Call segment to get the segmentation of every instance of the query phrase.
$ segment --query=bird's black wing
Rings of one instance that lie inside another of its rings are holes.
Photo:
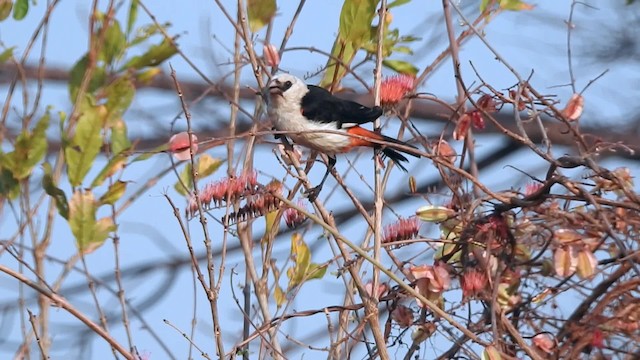
[[[340,99],[334,96],[327,90],[318,86],[308,85],[309,92],[302,98],[301,108],[302,106],[302,114],[307,118],[311,120],[326,123],[335,122],[338,124],[338,128],[347,127],[374,121],[382,115],[382,109],[376,106],[372,108],[364,106],[352,101]]]

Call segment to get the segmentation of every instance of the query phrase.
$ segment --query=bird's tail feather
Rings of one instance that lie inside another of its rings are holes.
[[[406,172],[408,171],[402,164],[402,162],[408,162],[408,159],[402,154],[400,152],[416,157],[420,156],[416,154],[402,149],[395,149],[388,147],[380,147],[384,156],[384,157],[388,158],[394,162],[399,168]],[[413,148],[417,150],[417,148],[402,141],[386,136],[382,135],[384,141],[391,143],[409,147]]]

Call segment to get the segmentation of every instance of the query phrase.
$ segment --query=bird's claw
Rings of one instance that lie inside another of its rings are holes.
[[[321,188],[320,186],[317,186],[315,187],[304,191],[304,195],[307,197],[310,202],[314,202],[317,198],[320,192]]]
[[[284,136],[281,134],[274,134],[274,138],[277,140],[281,139]],[[272,131],[276,131],[278,130],[274,127],[273,126]]]

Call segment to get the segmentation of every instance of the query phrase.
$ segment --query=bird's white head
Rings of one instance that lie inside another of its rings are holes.
[[[308,91],[309,91],[307,86],[303,80],[295,76],[288,74],[280,74],[273,77],[268,84],[268,88],[270,96],[270,106],[278,107],[284,104],[300,104],[301,100]]]

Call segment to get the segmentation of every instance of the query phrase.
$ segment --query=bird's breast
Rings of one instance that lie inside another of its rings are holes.
[[[281,111],[281,109],[272,109],[270,112],[276,130],[288,132],[286,136],[292,139],[294,143],[331,155],[337,153],[345,152],[350,146],[351,141],[350,137],[335,132],[347,133],[342,129],[338,129],[336,122],[327,123],[312,121],[303,116],[299,110],[289,111]]]

